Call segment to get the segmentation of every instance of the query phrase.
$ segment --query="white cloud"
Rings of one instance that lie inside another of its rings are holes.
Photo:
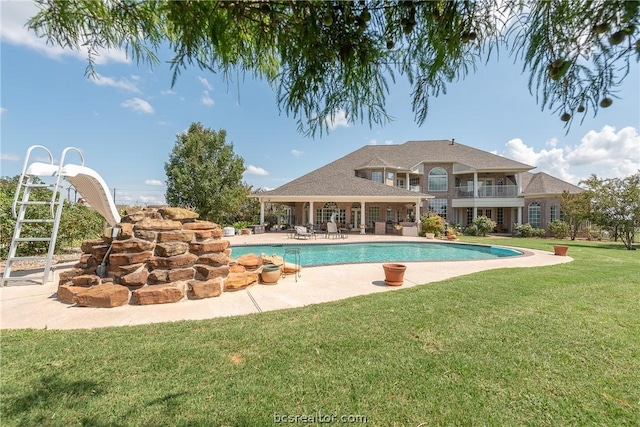
[[[292,149],[290,153],[294,156],[298,157],[302,155],[303,153],[304,152],[294,149]]]
[[[117,79],[112,78],[103,76],[96,72],[96,75],[89,78],[92,82],[100,86],[108,86],[117,88],[125,90],[131,92],[136,93],[141,92],[135,83],[125,78]],[[133,80],[139,80],[138,78]]]
[[[145,184],[148,185],[156,186],[160,186],[164,185],[162,181],[158,180],[151,179],[147,179],[146,181],[145,179]]]
[[[346,112],[341,109],[337,110],[325,119],[328,126],[330,130],[332,130],[340,126],[345,127],[350,127],[348,122]]]
[[[374,138],[370,139],[369,140],[369,145],[376,145],[378,144],[376,139],[372,139]]]
[[[198,79],[203,86],[208,90],[212,90],[213,88],[213,87],[208,81],[206,78],[199,76],[198,75]]]
[[[384,143],[386,145],[392,145],[394,144],[393,140],[385,140]]]
[[[4,42],[15,45],[24,46],[47,56],[53,59],[60,59],[64,57],[73,57],[81,60],[86,61],[88,57],[88,50],[81,42],[79,50],[75,50],[68,48],[63,48],[57,45],[47,44],[46,38],[41,38],[33,32],[28,30],[25,26],[28,20],[38,12],[38,6],[33,2],[26,2],[18,1],[12,2],[2,1],[0,6],[1,8],[0,19],[0,39]],[[126,51],[121,49],[98,49],[98,53],[94,58],[97,65],[113,62],[122,63],[130,63],[131,61],[127,58]]]
[[[636,128],[626,127],[616,133],[615,128],[605,125],[600,131],[589,130],[576,147],[568,146],[560,147],[559,142],[554,138],[546,143],[551,149],[543,149],[537,152],[533,147],[529,147],[519,138],[508,140],[506,156],[513,159],[536,167],[538,171],[543,171],[559,178],[575,184],[593,174],[601,178],[622,178],[637,172],[640,168],[640,137]]]
[[[209,95],[208,91],[205,90],[201,99],[202,104],[206,106],[212,106],[214,105],[214,101]]]
[[[7,112],[7,109],[2,107],[0,107],[0,114],[5,114],[3,113]]]
[[[160,93],[163,95],[175,95],[178,93],[170,89],[167,90],[162,90]]]
[[[137,112],[143,113],[150,114],[154,113],[154,110],[150,103],[146,101],[136,97],[125,101],[121,105],[122,107],[130,109]]]
[[[246,174],[253,175],[265,176],[270,174],[264,169],[253,165],[248,165],[248,166],[245,171]]]
[[[20,156],[14,154],[8,153],[0,153],[0,160],[11,161],[18,161],[20,160]]]

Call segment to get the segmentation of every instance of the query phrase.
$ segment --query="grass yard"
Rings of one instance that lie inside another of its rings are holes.
[[[622,244],[565,241],[575,262],[543,268],[494,270],[409,289],[348,299],[310,307],[231,318],[78,331],[29,330],[1,331],[0,425],[6,426],[265,426],[285,424],[305,425],[428,426],[446,425],[533,426],[639,426],[640,418],[640,251],[624,251]],[[506,244],[549,250],[554,241],[531,239],[506,240],[462,238],[466,241]]]

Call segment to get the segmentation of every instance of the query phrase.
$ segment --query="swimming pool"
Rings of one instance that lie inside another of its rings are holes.
[[[375,243],[359,243],[288,245],[266,245],[232,246],[231,258],[236,258],[247,253],[284,256],[285,249],[300,249],[300,263],[303,267],[333,264],[342,264],[376,262],[442,261],[490,259],[504,257],[520,256],[524,253],[514,249],[494,246],[452,243],[428,242],[379,242]],[[287,261],[293,261],[288,256]]]

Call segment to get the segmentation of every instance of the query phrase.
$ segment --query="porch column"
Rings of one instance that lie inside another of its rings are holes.
[[[518,207],[517,210],[517,224],[522,224],[522,213],[523,215],[522,207]]]
[[[310,201],[309,204],[309,209],[308,216],[309,214],[308,220],[308,224],[312,225],[313,227],[314,223],[313,219],[314,217],[314,206],[313,201]]]
[[[474,206],[473,209],[473,219],[477,218],[478,214],[477,216],[477,207]],[[477,198],[477,195],[476,196]]]
[[[410,186],[409,182],[410,180],[409,176],[409,172],[406,172],[406,176],[405,183],[406,189],[410,190]]]
[[[517,196],[519,196],[521,194],[522,190],[522,181],[521,177],[522,175],[521,173],[517,173],[515,176],[516,180],[517,190]]]
[[[263,202],[261,198],[260,200],[260,225],[264,225],[264,200]]]
[[[418,198],[416,204],[416,210],[415,214],[416,222],[419,223],[420,223],[420,216],[421,206],[422,200]]]
[[[365,208],[365,203],[366,202],[362,201],[360,202],[361,206],[360,225],[360,234],[366,234],[365,227],[366,223],[365,214],[366,209]]]
[[[477,172],[474,172],[473,177],[474,181],[474,198],[478,198],[478,176]],[[474,207],[474,217],[476,217],[477,210]]]

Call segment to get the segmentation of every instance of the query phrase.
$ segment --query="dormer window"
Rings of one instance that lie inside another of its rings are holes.
[[[375,182],[382,183],[383,183],[383,173],[380,171],[373,171],[371,180]]]

